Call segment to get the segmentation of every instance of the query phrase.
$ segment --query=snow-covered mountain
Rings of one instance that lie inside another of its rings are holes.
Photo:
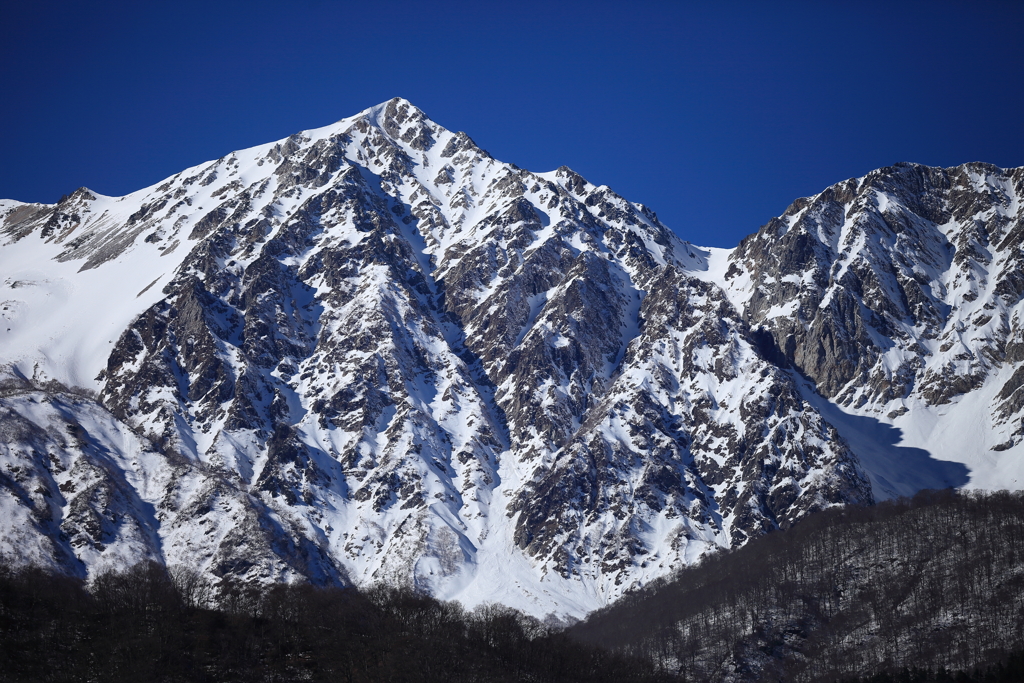
[[[580,615],[712,549],[734,545],[819,509],[940,485],[1017,488],[1024,404],[1020,197],[1024,173],[975,164],[947,170],[905,165],[878,171],[799,202],[733,250],[699,249],[679,239],[648,210],[565,169],[535,174],[495,160],[464,134],[446,131],[405,100],[395,99],[332,125],[200,165],[124,198],[103,197],[82,188],[53,206],[0,201],[0,553],[83,576],[148,558],[248,581],[403,582],[463,603],[500,602],[537,614]]]
[[[870,475],[877,495],[909,494],[923,487],[968,486],[987,489],[1024,488],[1024,267],[1024,168],[1007,170],[973,162],[949,170],[902,163],[832,186],[815,197],[799,200],[728,254],[723,286],[776,363],[796,368],[832,405],[810,398],[853,446]],[[901,438],[900,455],[890,448]]]

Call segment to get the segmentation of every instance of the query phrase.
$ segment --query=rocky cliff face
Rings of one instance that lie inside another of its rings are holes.
[[[1005,170],[977,162],[946,170],[904,163],[837,184],[815,197],[796,201],[786,212],[743,241],[729,256],[723,284],[777,362],[791,366],[813,381],[818,392],[840,406],[896,424],[938,457],[971,464],[972,480],[987,488],[1017,487],[1017,467],[999,453],[1019,447],[1024,439],[1024,306],[1024,219],[1019,198],[1024,194],[1024,169]]]
[[[912,394],[935,405],[950,401],[1018,359],[1020,232],[1015,197],[1022,175],[987,167],[886,169],[800,202],[728,254],[692,247],[662,225],[654,213],[564,168],[538,175],[495,160],[464,134],[449,132],[397,98],[335,124],[201,165],[125,198],[106,198],[82,189],[53,206],[0,202],[6,347],[9,380],[0,401],[2,550],[81,575],[146,557],[198,567],[214,579],[410,584],[470,604],[495,600],[537,613],[580,614],[707,552],[789,524],[815,509],[873,499],[867,475],[850,447],[807,394],[805,376],[840,406],[885,407]],[[952,298],[971,303],[972,337],[950,323]],[[1011,424],[1022,404],[1011,378],[998,406]],[[941,380],[947,366],[955,369],[955,383]]]
[[[733,256],[727,280],[747,279],[745,312],[750,323],[769,331],[786,359],[814,380],[820,391],[844,405],[886,404],[913,394],[929,404],[942,404],[979,386],[995,367],[1024,359],[1020,318],[1012,315],[1024,292],[1021,248],[1024,235],[1017,198],[1024,189],[1023,170],[1004,171],[981,163],[946,170],[903,164],[836,185],[814,198],[800,201],[742,243]]]

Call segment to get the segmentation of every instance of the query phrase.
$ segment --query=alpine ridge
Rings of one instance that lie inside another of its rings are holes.
[[[408,585],[470,606],[495,601],[541,616],[578,617],[709,552],[791,524],[812,511],[949,485],[1016,489],[1024,436],[1021,197],[1024,172],[974,164],[945,170],[902,163],[799,201],[733,250],[699,248],[680,239],[650,211],[567,169],[537,174],[494,159],[463,133],[448,132],[400,97],[346,119],[188,169],[154,186],[116,199],[81,188],[52,206],[0,200],[0,552],[11,559],[85,577],[147,559],[197,568],[211,580]]]

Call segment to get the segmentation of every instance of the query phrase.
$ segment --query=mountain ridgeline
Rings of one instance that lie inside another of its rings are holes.
[[[538,615],[580,616],[719,548],[735,547],[822,510],[950,486],[1015,489],[1024,478],[1024,283],[1022,266],[1024,171],[974,164],[944,170],[903,163],[845,182],[795,204],[733,250],[695,248],[660,223],[655,213],[569,170],[535,174],[492,158],[465,134],[446,131],[405,100],[395,99],[333,124],[202,164],[123,198],[103,197],[82,187],[53,206],[0,200],[0,365],[0,554],[81,578],[147,561],[196,568],[212,581],[406,586],[470,606],[495,601]]]

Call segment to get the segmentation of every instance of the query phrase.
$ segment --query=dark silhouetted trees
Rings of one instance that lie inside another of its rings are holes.
[[[926,490],[914,498],[863,508],[834,509],[810,516],[789,531],[768,534],[735,551],[715,554],[604,609],[569,631],[582,641],[645,657],[688,680],[833,681],[860,676],[899,675],[904,671],[972,671],[1001,662],[1024,646],[1024,494],[1001,492],[989,494]]]
[[[378,587],[365,591],[297,585],[260,588],[227,579],[213,585],[192,569],[147,563],[96,577],[91,584],[33,569],[14,570],[0,566],[0,682],[342,681],[348,683],[396,681],[431,682],[719,681],[736,680],[871,683],[1001,683],[1024,678],[1024,494],[967,494],[928,491],[914,498],[871,507],[837,509],[810,516],[792,529],[756,539],[739,550],[717,554],[625,598],[565,632],[508,608],[491,604],[471,611],[406,589]]]
[[[99,575],[88,588],[80,581],[33,570],[0,569],[0,681],[102,681],[106,682],[245,681],[433,682],[438,681],[623,681],[650,682],[674,680],[645,660],[578,643],[513,610],[491,605],[467,613],[456,603],[444,603],[407,589],[375,588],[363,594],[349,589],[278,585],[263,591],[227,580],[214,588],[195,572],[145,562],[127,570]]]

